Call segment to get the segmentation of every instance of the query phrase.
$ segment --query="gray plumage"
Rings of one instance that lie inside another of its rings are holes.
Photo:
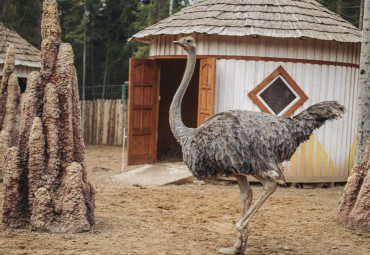
[[[282,171],[280,163],[290,159],[300,144],[308,139],[314,130],[324,124],[326,120],[337,118],[340,114],[344,112],[344,107],[335,101],[329,101],[316,104],[292,118],[287,118],[264,113],[260,113],[242,110],[233,110],[217,114],[205,121],[200,127],[193,129],[189,136],[181,141],[184,161],[195,177],[214,177],[218,175],[233,175],[237,174],[248,175],[258,175],[265,171],[278,168]]]
[[[232,247],[220,249],[219,252],[226,254],[241,254],[246,250],[248,235],[248,223],[263,203],[275,190],[278,182],[285,182],[283,171],[282,162],[291,158],[300,144],[308,139],[314,130],[323,125],[325,121],[339,117],[345,110],[343,106],[334,101],[321,102],[308,108],[292,118],[287,118],[269,114],[240,110],[235,110],[219,113],[206,120],[199,128],[189,128],[184,125],[181,116],[181,102],[188,86],[194,70],[196,61],[196,46],[193,37],[186,37],[174,42],[188,52],[188,61],[182,81],[173,99],[170,109],[170,124],[172,132],[182,147],[184,161],[194,176],[199,177],[214,177],[218,175],[233,176],[237,179],[243,204],[242,216],[236,225],[238,230],[236,242]],[[263,184],[263,189],[257,200],[252,204],[253,193],[247,179],[247,175],[252,175]]]

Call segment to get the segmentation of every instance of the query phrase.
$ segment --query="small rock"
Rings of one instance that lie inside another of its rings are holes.
[[[146,189],[146,187],[144,187],[139,184],[134,184],[131,186],[138,187],[140,189]]]
[[[205,185],[205,182],[204,181],[194,180],[193,183],[199,185]]]
[[[290,250],[289,249],[287,246],[281,245],[281,248],[286,250]]]

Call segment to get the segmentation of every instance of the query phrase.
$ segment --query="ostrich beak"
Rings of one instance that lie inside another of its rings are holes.
[[[179,41],[173,41],[173,44],[181,44],[181,42]]]

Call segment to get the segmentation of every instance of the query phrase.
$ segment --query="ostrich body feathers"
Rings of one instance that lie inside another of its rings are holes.
[[[292,118],[287,118],[269,114],[240,110],[233,110],[219,113],[208,119],[199,127],[191,130],[186,136],[180,137],[179,141],[182,145],[184,162],[186,163],[193,175],[198,178],[207,177],[214,177],[218,175],[226,176],[231,175],[262,175],[269,170],[276,170],[282,175],[283,170],[281,162],[290,159],[300,144],[308,139],[314,130],[324,124],[326,120],[338,118],[345,111],[344,107],[335,101],[328,101],[315,104]]]

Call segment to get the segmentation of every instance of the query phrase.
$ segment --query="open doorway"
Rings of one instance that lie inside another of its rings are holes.
[[[157,155],[157,160],[162,161],[177,161],[182,160],[182,154],[181,147],[172,134],[169,123],[169,109],[174,95],[181,82],[187,61],[182,59],[180,60],[160,60],[160,89],[159,96],[160,94],[158,121],[158,132]],[[198,104],[199,82],[199,61],[198,59],[193,76],[182,102],[182,119],[185,125],[185,126],[194,128],[197,127]]]

